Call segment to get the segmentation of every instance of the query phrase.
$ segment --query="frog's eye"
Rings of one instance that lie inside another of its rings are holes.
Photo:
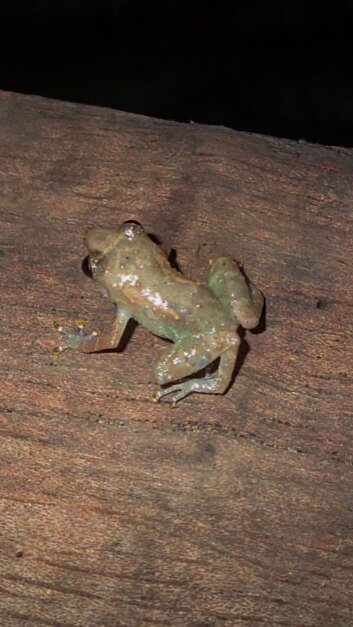
[[[124,234],[125,234],[127,238],[132,239],[137,235],[143,232],[144,230],[142,226],[136,221],[127,221],[123,223],[124,230]]]
[[[93,275],[94,275],[98,268],[99,264],[102,260],[103,256],[101,255],[97,254],[88,257],[88,268],[92,276]]]

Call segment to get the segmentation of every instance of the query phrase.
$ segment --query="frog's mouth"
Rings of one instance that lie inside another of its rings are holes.
[[[108,254],[111,249],[112,249],[119,238],[119,232],[118,230],[100,227],[98,227],[88,230],[85,236],[85,243],[91,258],[99,256],[99,255]]]

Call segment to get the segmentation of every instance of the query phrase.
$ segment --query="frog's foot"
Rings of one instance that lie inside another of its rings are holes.
[[[174,392],[178,392],[168,399],[166,399],[169,403],[170,401],[175,408],[177,402],[193,392],[204,393],[218,393],[223,392],[223,385],[221,390],[220,387],[220,381],[218,376],[213,376],[206,374],[205,378],[198,378],[192,379],[172,385],[168,388],[158,391],[152,400],[155,402],[159,402],[162,397]]]
[[[88,335],[84,331],[84,320],[77,320],[75,324],[77,329],[76,331],[70,332],[65,329],[58,323],[54,321],[54,328],[62,335],[66,338],[66,342],[63,344],[56,347],[53,351],[54,355],[58,355],[64,351],[70,349],[74,350],[79,348],[88,341],[93,339],[100,335],[100,331],[94,331]]]

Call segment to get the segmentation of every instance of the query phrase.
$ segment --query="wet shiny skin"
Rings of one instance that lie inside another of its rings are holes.
[[[67,333],[61,326],[57,329],[68,339],[59,351],[70,348],[90,352],[118,346],[129,318],[133,318],[152,333],[170,340],[174,343],[166,348],[154,368],[154,377],[157,384],[164,385],[196,373],[220,356],[218,371],[215,375],[202,378],[187,379],[157,392],[153,400],[159,400],[162,396],[172,393],[171,402],[175,403],[192,392],[213,393],[223,393],[230,383],[240,341],[236,330],[239,324],[247,328],[253,328],[258,324],[263,306],[263,295],[251,282],[246,280],[237,263],[229,257],[218,258],[211,266],[207,286],[187,279],[170,265],[163,249],[154,243],[138,223],[126,222],[118,229],[94,228],[87,233],[86,241],[93,280],[99,290],[118,306],[112,330],[106,334],[93,333],[85,335],[81,326],[77,334]]]

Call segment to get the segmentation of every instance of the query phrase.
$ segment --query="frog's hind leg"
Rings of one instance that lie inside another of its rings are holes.
[[[208,283],[209,288],[223,304],[225,307],[231,311],[236,319],[244,328],[251,329],[256,327],[259,323],[263,308],[264,302],[264,298],[262,292],[249,280],[245,276],[241,270],[238,263],[234,261],[231,257],[221,257],[213,262],[210,269]]]
[[[163,384],[176,379],[185,377],[196,372],[205,367],[220,356],[219,366],[215,375],[208,374],[203,378],[195,378],[180,382],[158,392],[153,400],[158,401],[161,397],[174,393],[170,400],[174,406],[180,400],[192,392],[218,394],[224,393],[230,383],[236,361],[240,340],[237,333],[230,334],[226,333],[224,339],[223,348],[219,344],[220,337],[218,335],[216,345],[212,348],[212,336],[200,340],[203,350],[198,344],[194,355],[187,359],[189,353],[184,343],[176,343],[173,348],[163,355],[156,367],[156,378],[158,383]],[[188,342],[192,342],[193,347],[195,347],[195,338],[189,338]]]

